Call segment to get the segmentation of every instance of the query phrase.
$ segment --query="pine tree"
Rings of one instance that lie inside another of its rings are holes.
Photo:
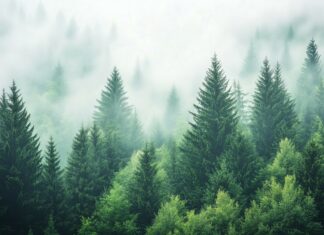
[[[321,119],[322,122],[324,122],[324,90],[324,83],[323,79],[320,83],[320,84],[317,89],[316,98],[316,112],[317,116]]]
[[[136,150],[140,149],[143,145],[143,135],[142,126],[138,118],[137,112],[135,110],[132,114],[130,122],[130,130],[129,137],[130,146],[131,150]]]
[[[159,190],[158,183],[156,179],[157,170],[154,165],[154,147],[146,145],[139,160],[139,164],[134,174],[134,181],[131,187],[131,196],[132,212],[139,215],[137,221],[141,231],[145,231],[145,227],[151,224],[155,215],[157,212],[160,205]]]
[[[47,212],[51,214],[52,220],[54,219],[56,227],[63,232],[65,223],[65,190],[63,184],[63,172],[60,167],[60,161],[59,157],[53,138],[51,137],[48,143],[46,150],[43,179],[44,187],[43,195],[45,199],[45,208]]]
[[[182,197],[188,201],[189,208],[199,208],[202,204],[201,202],[205,185],[208,181],[208,177],[214,170],[218,163],[218,159],[225,150],[229,143],[236,129],[237,123],[234,100],[228,87],[228,83],[218,60],[215,55],[212,59],[211,67],[207,72],[203,87],[199,92],[197,100],[198,104],[194,105],[196,112],[192,112],[193,120],[190,124],[190,128],[185,135],[181,148],[182,156],[180,160],[182,184],[179,188],[179,192]]]
[[[298,112],[301,118],[302,133],[301,144],[303,145],[307,143],[312,134],[314,130],[312,127],[315,118],[316,112],[316,89],[321,86],[322,77],[321,73],[320,56],[318,52],[317,46],[313,38],[309,43],[307,47],[303,70],[301,75],[297,83],[297,104]]]
[[[297,123],[297,117],[294,108],[294,104],[284,86],[282,79],[281,80],[280,66],[277,64],[274,74],[271,69],[268,61],[266,58],[263,63],[263,67],[261,69],[261,74],[257,83],[257,87],[253,99],[252,121],[251,128],[258,152],[268,162],[274,155],[280,140],[285,137],[292,139],[294,139],[296,135],[296,131],[295,127]]]
[[[107,84],[102,92],[100,101],[98,99],[98,106],[96,106],[96,113],[95,111],[94,119],[97,125],[106,132],[115,131],[119,133],[119,134],[123,134],[123,131],[127,130],[129,117],[130,117],[131,111],[127,101],[126,93],[123,86],[121,77],[116,67],[115,67],[111,75],[110,79],[108,79]]]
[[[93,191],[92,192],[93,187],[91,179],[91,169],[88,157],[88,150],[89,146],[88,139],[88,131],[82,127],[77,134],[73,142],[73,147],[71,155],[68,161],[68,165],[66,169],[67,198],[69,207],[69,224],[70,222],[69,228],[72,233],[76,232],[81,222],[81,216],[91,216],[92,210],[94,204]]]
[[[39,227],[42,217],[42,212],[40,206],[40,202],[41,176],[42,172],[41,163],[41,157],[39,149],[39,140],[30,122],[30,116],[27,112],[25,105],[14,81],[7,96],[4,92],[0,101],[0,180],[1,184],[0,191],[0,234],[27,234],[29,227],[35,231],[39,231]]]
[[[248,111],[246,105],[245,97],[246,95],[242,90],[239,82],[234,82],[233,87],[233,96],[235,100],[235,106],[238,118],[241,125],[243,125],[243,126],[248,124]]]
[[[94,120],[100,129],[102,129],[105,135],[106,136],[115,140],[115,145],[111,147],[119,149],[118,159],[116,159],[116,166],[118,166],[117,171],[121,167],[125,165],[130,156],[133,149],[130,148],[129,144],[129,123],[131,114],[131,110],[128,104],[126,94],[123,87],[122,80],[118,71],[115,67],[112,73],[110,79],[108,79],[107,84],[102,92],[100,101],[98,99],[98,106],[96,106],[96,111],[94,115]]]

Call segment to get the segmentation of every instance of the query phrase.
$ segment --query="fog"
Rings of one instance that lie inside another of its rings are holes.
[[[247,94],[251,95],[261,62],[267,56],[272,64],[278,62],[283,64],[283,76],[289,89],[293,94],[295,82],[301,71],[307,43],[313,37],[319,46],[319,52],[323,54],[324,31],[323,24],[324,0],[287,0],[277,1],[257,0],[208,0],[198,1],[188,0],[176,1],[168,0],[158,1],[140,0],[136,1],[126,0],[115,1],[59,0],[36,1],[0,0],[0,87],[7,89],[14,79],[19,87],[43,146],[50,135],[54,135],[63,156],[68,154],[74,134],[81,125],[87,126],[91,122],[96,102],[114,66],[118,68],[123,79],[129,102],[135,108],[145,130],[148,131],[153,121],[163,116],[166,106],[167,96],[174,85],[179,93],[184,121],[189,118],[188,112],[195,101],[198,89],[210,64],[210,58],[216,53],[222,64],[226,75],[231,81],[238,80]],[[51,94],[49,89],[53,75],[58,65],[62,68],[62,78],[63,94]],[[250,68],[253,72],[244,73],[244,67],[250,48],[257,65]]]

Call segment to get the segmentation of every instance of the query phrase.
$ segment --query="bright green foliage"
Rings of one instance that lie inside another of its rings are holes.
[[[302,162],[302,157],[300,153],[296,151],[295,145],[288,139],[286,138],[281,141],[279,145],[279,149],[271,165],[269,165],[268,170],[270,176],[275,177],[276,180],[282,183],[283,183],[286,175],[293,175],[298,176],[301,170]]]
[[[187,220],[184,226],[184,234],[202,234],[206,235],[221,234],[229,234],[230,231],[233,232],[239,213],[239,207],[237,203],[232,199],[231,199],[227,193],[223,191],[220,191],[217,193],[216,204],[212,206],[208,206],[207,208],[202,210],[199,214],[196,214],[192,211],[187,214]]]
[[[69,208],[69,224],[70,222],[69,228],[71,232],[75,232],[78,228],[81,222],[81,216],[90,216],[92,212],[94,201],[91,178],[91,167],[89,163],[88,154],[89,144],[87,134],[88,134],[87,130],[82,127],[76,136],[73,142],[73,150],[70,157],[68,161],[68,165],[66,171],[66,175],[67,197]]]
[[[131,205],[126,194],[125,195],[125,190],[122,186],[118,184],[114,184],[111,190],[102,197],[98,203],[95,211],[93,215],[88,219],[84,219],[82,222],[82,226],[78,233],[81,235],[125,235],[129,234],[130,235],[137,234],[138,229],[137,229],[135,221],[136,221],[136,216],[130,212]]]
[[[302,166],[301,170],[300,179],[301,184],[306,192],[310,194],[314,199],[319,213],[319,218],[322,222],[324,218],[324,204],[323,206],[324,199],[324,189],[323,191],[324,183],[324,129],[322,124],[320,124],[318,132],[315,133],[313,137],[306,146],[304,151],[302,160],[301,164]]]
[[[277,183],[275,179],[266,182],[261,192],[260,192],[258,200],[253,202],[251,207],[246,211],[244,220],[242,224],[242,234],[321,234],[321,228],[320,224],[315,222],[315,217],[316,213],[313,199],[309,196],[305,196],[302,190],[296,185],[294,176],[285,176],[284,185]]]
[[[132,212],[138,215],[137,222],[139,227],[141,231],[144,231],[146,226],[150,225],[152,222],[154,217],[157,212],[160,205],[159,189],[159,185],[156,178],[157,171],[154,164],[154,147],[146,145],[141,156],[140,155],[139,162],[137,168],[134,173],[134,178],[132,183],[130,187],[130,200],[132,207]]]
[[[54,223],[53,216],[51,215],[50,214],[47,227],[44,232],[44,235],[58,235],[60,234],[56,231]]]
[[[219,190],[224,190],[228,192],[231,196],[237,198],[235,199],[240,199],[242,193],[242,189],[241,187],[236,180],[235,176],[234,176],[233,172],[228,169],[228,165],[224,159],[220,164],[219,169],[218,167],[210,177],[206,188],[205,199],[205,201],[209,204],[213,203],[216,195]]]
[[[43,195],[45,200],[45,209],[47,213],[51,213],[50,221],[54,219],[56,227],[60,230],[63,229],[65,221],[65,190],[63,186],[62,169],[61,171],[59,157],[53,138],[50,138],[46,150],[43,179],[44,187]]]
[[[185,204],[178,196],[172,196],[170,200],[162,205],[156,217],[152,226],[148,228],[147,233],[149,235],[182,234],[183,234],[183,225],[186,211]]]
[[[192,113],[194,119],[190,124],[190,128],[184,137],[184,140],[181,146],[182,155],[181,164],[182,184],[179,188],[179,192],[182,197],[187,200],[190,208],[198,208],[202,206],[203,189],[208,181],[209,174],[211,174],[217,165],[218,159],[225,150],[230,141],[233,134],[236,128],[237,120],[234,101],[228,88],[228,83],[220,64],[215,55],[212,59],[211,67],[207,72],[203,87],[198,94],[197,103],[194,107],[196,111]]]
[[[261,74],[257,83],[257,87],[253,99],[252,121],[251,128],[258,153],[268,162],[274,155],[280,140],[285,137],[292,139],[294,139],[296,134],[295,127],[297,123],[297,117],[294,110],[294,103],[291,99],[285,88],[281,77],[279,64],[277,65],[274,74],[270,67],[269,62],[266,58],[261,69]]]
[[[0,191],[0,234],[27,234],[30,227],[35,231],[39,231],[39,225],[43,215],[40,210],[41,202],[40,204],[41,175],[42,171],[41,164],[41,157],[39,149],[39,141],[30,122],[30,116],[26,111],[25,106],[18,89],[14,81],[8,95],[3,94],[0,100],[0,180],[1,184]]]

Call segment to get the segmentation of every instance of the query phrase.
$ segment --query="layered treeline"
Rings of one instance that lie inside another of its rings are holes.
[[[245,96],[238,82],[231,88],[217,57],[213,57],[191,114],[192,118],[185,133],[181,135],[176,131],[181,105],[176,89],[172,89],[169,96],[162,130],[156,131],[150,139],[146,138],[135,110],[129,105],[119,72],[114,69],[98,102],[91,126],[82,126],[75,136],[67,167],[62,168],[54,139],[50,139],[44,153],[40,151],[38,138],[34,131],[23,101],[15,82],[8,92],[3,91],[0,102],[0,234],[90,235],[129,234],[323,234],[324,202],[324,86],[321,72],[320,59],[315,41],[311,40],[307,48],[307,53],[301,75],[296,85],[296,100],[286,90],[279,63],[272,66],[266,58],[261,67],[251,106],[247,104]]]

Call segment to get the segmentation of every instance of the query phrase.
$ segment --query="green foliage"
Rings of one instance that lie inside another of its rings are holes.
[[[7,96],[4,91],[0,101],[0,180],[1,184],[0,191],[0,234],[26,234],[30,226],[35,231],[40,230],[39,225],[42,221],[41,204],[41,197],[40,193],[41,185],[41,175],[42,171],[38,137],[34,133],[34,129],[30,122],[30,116],[27,112],[25,106],[15,82],[14,81]]]
[[[144,142],[143,141],[143,137],[144,135],[142,130],[142,126],[138,118],[136,111],[135,110],[132,114],[130,122],[130,127],[129,138],[130,148],[133,150],[137,150],[142,148]]]
[[[301,170],[302,164],[302,157],[300,153],[296,151],[295,145],[288,139],[286,138],[281,141],[279,145],[279,149],[272,163],[268,167],[268,171],[271,177],[275,177],[276,180],[282,183],[283,183],[286,175],[293,175],[298,176]]]
[[[78,228],[81,222],[81,216],[90,216],[93,208],[95,199],[92,192],[91,171],[91,166],[89,163],[88,154],[89,144],[87,135],[88,131],[82,127],[77,134],[73,142],[73,150],[69,159],[68,164],[66,172],[67,197],[69,208],[69,224],[70,222],[69,228],[71,232],[75,232]]]
[[[163,204],[162,205],[157,215],[154,220],[154,222],[152,226],[148,228],[147,233],[149,235],[179,234],[183,234],[183,227],[184,219],[186,211],[185,203],[177,196],[172,196],[169,201]]]
[[[53,217],[54,216],[50,215],[48,222],[47,228],[45,229],[44,234],[45,235],[59,235],[55,228]]]
[[[235,108],[239,119],[239,123],[244,126],[246,126],[248,123],[248,112],[245,98],[246,94],[244,93],[243,92],[241,86],[239,82],[234,82],[233,87],[233,95],[235,102]]]
[[[252,121],[251,128],[258,153],[267,161],[271,160],[274,155],[280,140],[285,137],[292,139],[294,139],[296,135],[295,127],[297,124],[297,117],[294,108],[294,104],[284,86],[282,79],[279,65],[277,65],[274,74],[270,67],[269,62],[266,58],[261,69],[261,74],[257,83],[257,87],[253,99]]]
[[[134,173],[134,178],[132,183],[130,186],[130,200],[132,207],[132,212],[138,215],[137,222],[139,227],[141,231],[144,231],[146,226],[150,225],[152,222],[154,217],[157,212],[160,205],[159,189],[159,185],[156,179],[157,170],[154,164],[154,147],[146,145],[144,149],[142,154],[139,159],[139,163]]]
[[[251,208],[246,210],[244,220],[242,224],[242,234],[321,234],[321,228],[320,224],[315,222],[315,217],[316,213],[313,199],[309,196],[305,196],[300,187],[296,185],[295,178],[294,176],[285,176],[284,185],[278,184],[274,178],[266,182],[263,188],[259,194],[258,200],[253,202]]]
[[[43,195],[45,199],[45,204],[44,206],[47,213],[52,213],[50,219],[52,223],[54,218],[56,227],[61,231],[63,229],[65,222],[65,190],[63,184],[62,171],[60,167],[60,162],[58,154],[53,138],[50,138],[46,150],[43,179],[44,187]]]
[[[96,207],[94,214],[88,219],[83,219],[81,228],[79,231],[79,235],[125,235],[129,234],[130,235],[137,234],[138,230],[135,222],[136,220],[136,216],[130,212],[131,206],[128,196],[125,191],[124,187],[117,183],[116,183],[109,192],[104,195],[99,201]]]
[[[218,159],[225,150],[231,139],[232,135],[236,128],[237,120],[234,101],[228,88],[228,83],[220,64],[215,55],[212,59],[211,67],[207,72],[203,87],[199,92],[197,100],[198,104],[194,105],[196,112],[192,113],[194,121],[190,123],[190,128],[185,135],[181,148],[182,155],[181,160],[181,172],[182,184],[179,188],[179,192],[182,197],[187,200],[190,208],[197,208],[201,207],[204,188],[209,176],[213,171],[217,165]]]
[[[167,104],[164,116],[165,116],[164,121],[165,130],[166,130],[168,136],[174,136],[176,128],[176,125],[179,117],[180,109],[180,102],[178,94],[176,88],[173,86],[170,92],[168,97]]]

